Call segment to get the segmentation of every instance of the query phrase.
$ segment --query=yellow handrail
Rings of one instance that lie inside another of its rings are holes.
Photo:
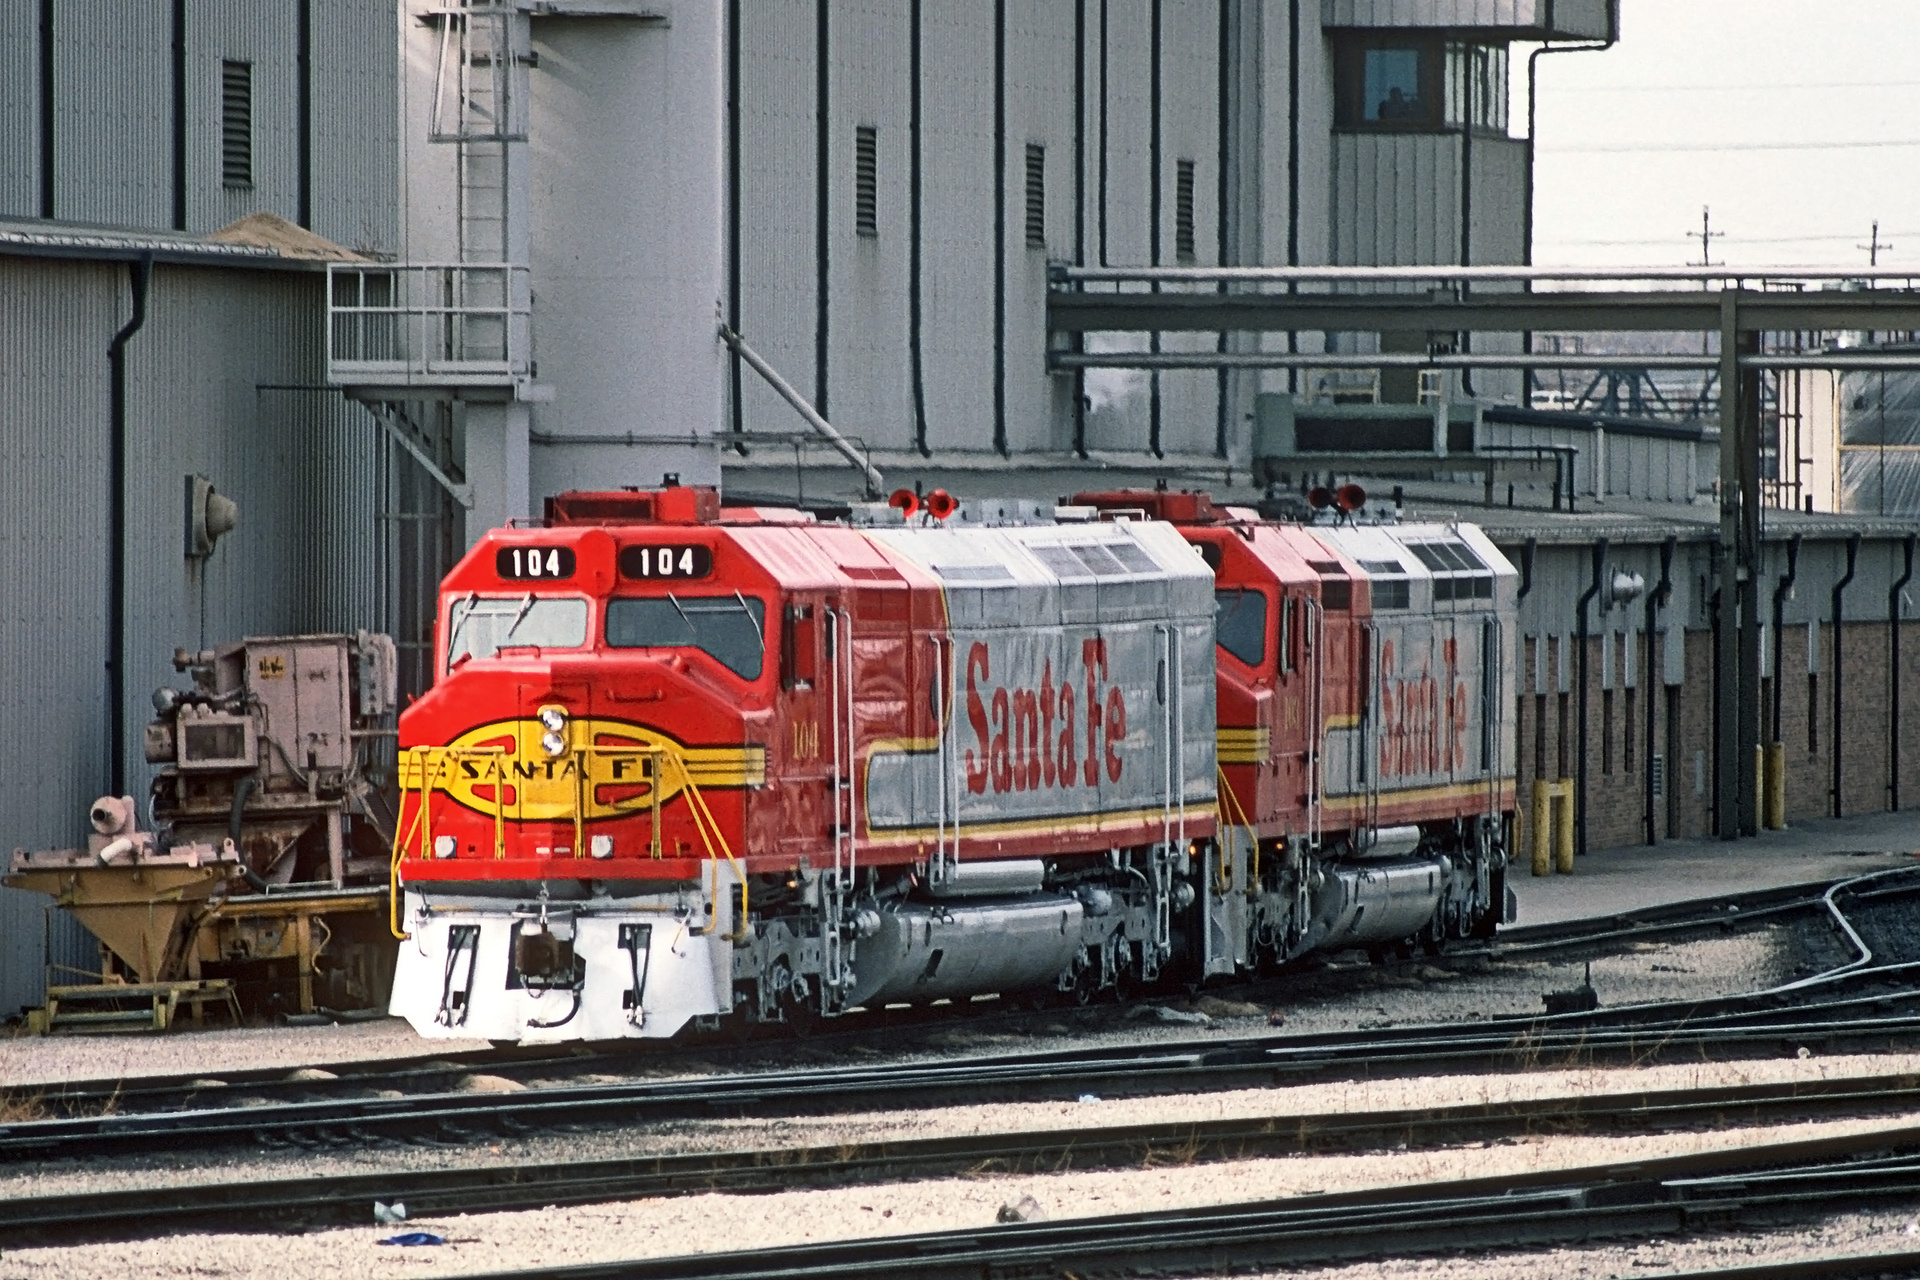
[[[1260,863],[1260,844],[1258,832],[1230,785],[1222,767],[1216,764],[1216,773],[1220,793],[1239,816],[1239,821],[1233,824],[1250,830],[1253,847],[1253,853],[1250,886],[1257,887],[1260,883],[1259,875]]]

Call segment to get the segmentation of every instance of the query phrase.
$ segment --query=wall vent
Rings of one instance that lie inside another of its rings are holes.
[[[875,238],[879,235],[877,201],[877,128],[870,126],[856,127],[855,147],[855,234],[864,237]]]
[[[1045,202],[1045,147],[1029,143],[1025,151],[1025,241],[1028,247],[1045,249],[1046,245]]]
[[[221,71],[221,172],[223,185],[228,188],[251,188],[253,184],[252,66],[245,61],[223,61]]]
[[[1182,262],[1193,262],[1196,256],[1195,225],[1195,161],[1183,159],[1177,162],[1175,202],[1175,249],[1178,260]]]

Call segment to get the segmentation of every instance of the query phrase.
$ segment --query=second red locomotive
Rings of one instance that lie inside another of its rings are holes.
[[[711,489],[555,497],[543,526],[488,533],[442,584],[437,683],[401,719],[403,809],[395,857],[403,940],[391,1007],[424,1034],[513,1040],[671,1036],[693,1019],[806,1022],[853,1008],[1039,989],[1079,998],[1176,973],[1198,978],[1331,946],[1392,945],[1486,931],[1508,910],[1502,879],[1512,804],[1512,569],[1472,527],[1269,521],[1183,493],[1094,493],[1063,507],[975,503],[942,521],[906,499],[828,521],[788,509],[723,508]]]

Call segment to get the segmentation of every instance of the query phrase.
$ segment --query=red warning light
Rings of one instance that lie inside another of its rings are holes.
[[[1365,504],[1367,496],[1363,487],[1354,483],[1348,483],[1339,487],[1335,495],[1336,500],[1342,511],[1349,513],[1356,511]]]
[[[921,500],[915,492],[904,487],[893,492],[888,499],[888,505],[900,511],[903,517],[910,519],[920,510]]]
[[[927,512],[938,520],[946,520],[959,508],[959,502],[943,489],[935,489],[925,497],[925,505]]]
[[[1335,501],[1335,497],[1332,491],[1324,486],[1315,486],[1307,493],[1307,499],[1310,505],[1317,510],[1325,509],[1333,505]]]

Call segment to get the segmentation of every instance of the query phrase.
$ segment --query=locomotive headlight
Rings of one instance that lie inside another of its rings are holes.
[[[610,836],[602,834],[596,834],[589,838],[589,850],[590,856],[596,859],[606,859],[611,857],[613,853],[613,842]]]
[[[568,714],[564,708],[556,705],[549,705],[541,708],[538,713],[537,718],[542,727],[550,733],[558,734],[564,730],[568,722]]]
[[[546,754],[556,758],[565,753],[567,746],[566,740],[559,732],[549,731],[542,736],[541,745]]]
[[[456,837],[449,835],[440,835],[433,840],[433,849],[435,857],[443,859],[452,857],[456,850]]]

